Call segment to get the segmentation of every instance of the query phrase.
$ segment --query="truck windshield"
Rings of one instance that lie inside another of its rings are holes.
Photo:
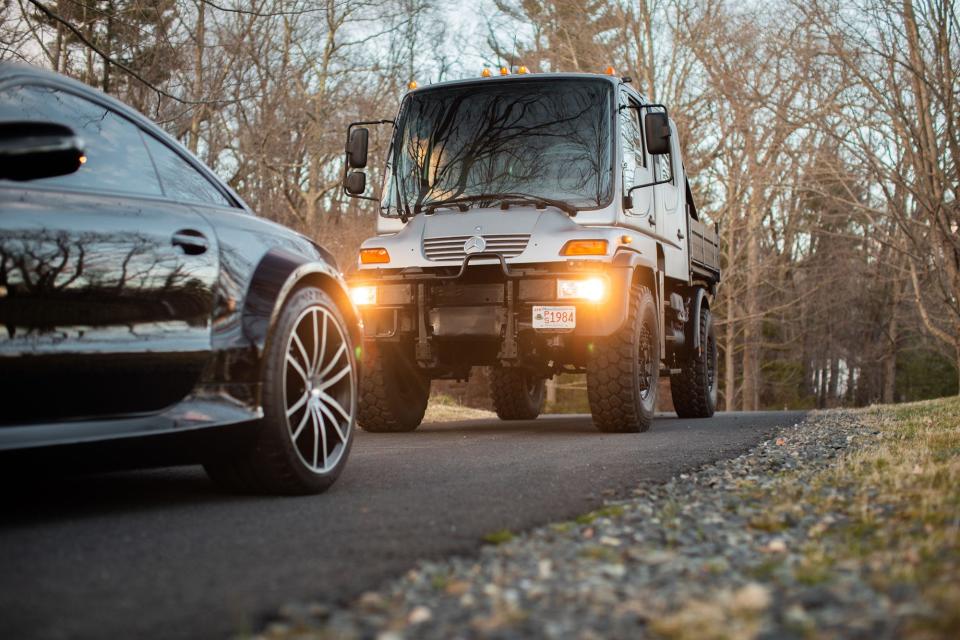
[[[537,198],[563,202],[572,210],[604,207],[611,199],[611,85],[603,80],[542,80],[499,82],[421,92],[410,95],[400,121],[383,189],[385,214],[412,215],[433,204],[455,199],[462,206],[488,205],[498,199],[497,194],[528,194],[532,203]]]

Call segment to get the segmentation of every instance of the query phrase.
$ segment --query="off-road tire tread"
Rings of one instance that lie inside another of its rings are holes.
[[[671,395],[675,411],[680,418],[708,418],[712,416],[715,408],[711,408],[709,400],[707,360],[708,356],[707,349],[703,348],[699,356],[692,352],[678,374],[671,374],[670,379]],[[709,310],[703,307],[699,320],[699,328],[702,341],[707,339],[707,322]]]
[[[587,365],[587,383],[588,399],[594,424],[599,431],[611,433],[647,432],[652,424],[652,410],[648,415],[638,409],[633,387],[633,373],[631,367],[638,357],[634,344],[633,337],[644,300],[649,298],[649,304],[655,305],[652,294],[646,286],[634,285],[631,290],[628,316],[622,328],[614,334],[596,342]],[[654,394],[658,385],[655,381]]]
[[[416,430],[422,422],[426,409],[429,396],[429,381],[426,382],[426,392],[420,397],[413,398],[410,414],[400,415],[394,408],[390,399],[391,390],[387,380],[387,374],[384,369],[385,363],[383,355],[377,351],[371,349],[366,351],[360,383],[360,400],[358,414],[359,425],[364,431],[376,433],[387,433],[410,432]]]
[[[514,368],[489,367],[490,394],[497,416],[502,420],[531,420],[536,418],[542,410],[544,402],[544,395],[541,390],[539,405],[532,407],[525,385],[526,379],[522,370]]]

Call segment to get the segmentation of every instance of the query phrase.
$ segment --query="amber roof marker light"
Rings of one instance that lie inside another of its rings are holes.
[[[486,78],[492,77],[491,76],[491,72],[489,68],[483,68],[481,72],[481,77]]]
[[[418,85],[418,84],[415,80],[411,80],[407,85],[409,90],[413,90],[417,89]]]

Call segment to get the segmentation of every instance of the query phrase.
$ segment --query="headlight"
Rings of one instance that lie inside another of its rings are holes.
[[[371,305],[376,304],[376,294],[377,290],[376,286],[358,286],[350,288],[350,295],[353,302],[356,306]]]
[[[571,280],[559,279],[557,282],[557,299],[581,299],[593,302],[599,302],[604,298],[607,292],[607,285],[605,279],[598,277]]]

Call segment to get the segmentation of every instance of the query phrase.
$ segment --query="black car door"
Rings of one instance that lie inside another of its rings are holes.
[[[13,423],[134,414],[157,411],[182,399],[193,388],[209,355],[213,291],[218,269],[216,238],[206,221],[189,207],[166,198],[143,136],[148,135],[137,124],[91,96],[81,96],[50,84],[0,87],[0,121],[45,120],[70,126],[85,143],[86,161],[75,174],[24,182],[0,182],[0,422]]]

